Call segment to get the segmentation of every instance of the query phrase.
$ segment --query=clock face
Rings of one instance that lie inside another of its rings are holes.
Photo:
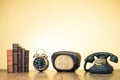
[[[46,62],[44,58],[39,57],[35,59],[33,63],[33,64],[35,68],[35,69],[40,70],[41,70],[45,69],[46,65]]]
[[[63,69],[68,70],[72,68],[74,64],[73,61],[73,60],[70,56],[66,55],[59,55],[55,60],[55,64],[56,68],[61,69]]]

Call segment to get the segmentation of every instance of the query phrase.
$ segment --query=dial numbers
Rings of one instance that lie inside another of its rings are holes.
[[[105,59],[99,58],[101,59],[96,59],[95,62],[96,65],[104,65],[106,63],[106,59]]]
[[[41,70],[45,68],[46,64],[46,61],[42,58],[39,57],[35,59],[33,64],[34,66],[37,70]]]

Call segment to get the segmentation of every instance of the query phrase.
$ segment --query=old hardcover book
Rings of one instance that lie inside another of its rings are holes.
[[[20,46],[16,43],[14,43],[13,46],[13,72],[17,72],[17,63],[18,65],[17,60],[18,50],[18,46]]]
[[[13,71],[13,55],[12,50],[7,50],[7,71],[8,73],[12,73]]]
[[[25,57],[24,61],[25,59],[24,64],[24,72],[29,72],[29,50],[25,50]]]
[[[18,51],[17,60],[17,72],[22,72],[22,49],[19,45],[18,47]]]
[[[25,72],[24,68],[25,66],[25,49],[23,47],[22,52],[22,72]]]

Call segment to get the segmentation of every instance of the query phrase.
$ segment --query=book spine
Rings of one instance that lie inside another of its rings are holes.
[[[25,61],[24,66],[25,64],[24,70],[26,71],[24,72],[29,72],[29,50],[25,50],[25,59],[24,59]]]
[[[7,50],[7,71],[8,73],[12,73],[13,71],[13,55],[12,50]]]
[[[17,61],[18,49],[18,44],[13,44],[13,72],[17,72]]]
[[[18,50],[17,61],[18,65],[17,63],[17,72],[22,72],[22,48],[18,46]]]
[[[22,52],[22,72],[25,72],[24,68],[25,66],[25,49],[23,47]]]

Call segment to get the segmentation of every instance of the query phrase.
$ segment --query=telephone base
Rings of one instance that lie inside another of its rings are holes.
[[[91,72],[89,73],[100,74],[108,74],[113,72],[113,67],[107,64],[105,65],[95,65],[92,67],[91,67],[89,71]]]

